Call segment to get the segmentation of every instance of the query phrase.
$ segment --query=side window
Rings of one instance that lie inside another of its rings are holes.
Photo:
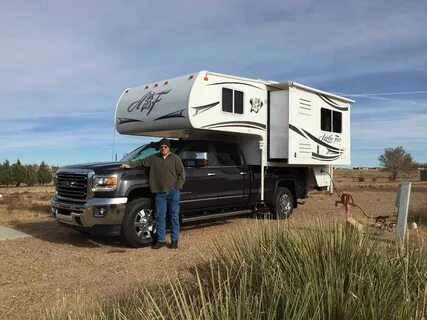
[[[233,90],[225,88],[223,88],[222,91],[222,110],[226,112],[233,112]]]
[[[341,112],[329,110],[330,109],[321,108],[321,130],[326,131],[338,133],[342,133],[342,114]]]
[[[212,151],[208,144],[196,143],[183,148],[179,154],[178,154],[183,162],[184,166],[189,162],[196,160],[203,159],[207,159],[209,168],[210,167],[219,165],[217,159],[215,155]]]
[[[227,145],[217,144],[216,146],[215,144],[216,153],[218,160],[218,165],[221,166],[237,166],[242,164],[242,160],[237,148],[233,146],[229,145]]]
[[[333,111],[333,132],[340,133],[342,133],[342,113],[337,111]]]
[[[331,110],[323,108],[321,108],[321,130],[326,131],[332,131],[331,128],[331,118],[332,114]]]
[[[239,91],[226,88],[222,88],[222,111],[227,112],[239,114],[243,114],[244,110],[244,95],[242,91]]]
[[[234,113],[243,114],[243,92],[234,90]]]

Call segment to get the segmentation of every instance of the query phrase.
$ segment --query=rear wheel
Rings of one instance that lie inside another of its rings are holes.
[[[153,243],[156,233],[155,218],[150,199],[135,199],[128,203],[125,216],[123,223],[122,232],[125,239],[132,247],[139,247],[151,245]]]
[[[294,207],[294,197],[292,193],[288,188],[284,187],[280,187],[277,191],[275,196],[273,208],[273,215],[275,219],[285,219],[289,218],[293,211]]]

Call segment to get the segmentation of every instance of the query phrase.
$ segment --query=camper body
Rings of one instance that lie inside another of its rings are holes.
[[[279,83],[202,71],[197,73],[126,89],[119,99],[116,110],[116,130],[122,134],[174,138],[172,148],[183,160],[187,179],[181,194],[181,217],[184,222],[249,213],[262,213],[278,218],[287,218],[297,205],[297,199],[305,198],[310,189],[330,186],[329,169],[331,165],[350,165],[350,105],[353,101],[292,82]],[[109,229],[111,234],[123,234],[132,246],[148,245],[152,241],[155,231],[152,197],[148,187],[147,170],[142,168],[127,170],[120,169],[120,164],[145,157],[157,151],[153,143],[136,150],[119,163],[79,165],[60,168],[57,173],[57,193],[52,200],[52,211],[59,222],[77,229],[89,232]],[[98,184],[105,177],[114,177],[116,185],[109,188]]]
[[[245,151],[248,163],[261,165],[261,151],[253,147],[255,140],[258,146],[261,140],[266,147],[265,158],[267,166],[296,165],[350,165],[350,108],[351,100],[292,82],[278,83],[202,71],[201,72],[125,90],[118,103],[116,111],[116,125],[118,133],[149,136],[162,136],[180,138],[196,138],[205,137],[209,139],[225,137],[237,140]]]

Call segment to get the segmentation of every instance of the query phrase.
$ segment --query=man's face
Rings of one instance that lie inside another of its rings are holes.
[[[160,148],[160,153],[164,156],[166,156],[169,152],[169,147],[166,145],[161,145]]]

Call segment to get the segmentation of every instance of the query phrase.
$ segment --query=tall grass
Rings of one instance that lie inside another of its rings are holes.
[[[427,315],[427,251],[422,243],[410,243],[403,249],[378,239],[343,230],[336,225],[331,231],[320,227],[313,230],[299,230],[294,227],[289,228],[279,224],[275,227],[262,226],[244,231],[239,235],[217,244],[214,249],[214,258],[195,267],[192,278],[174,281],[154,289],[144,289],[99,308],[91,307],[90,319],[294,319],[424,319]],[[42,315],[44,319],[78,319],[89,318],[87,305],[70,312],[63,305]]]

